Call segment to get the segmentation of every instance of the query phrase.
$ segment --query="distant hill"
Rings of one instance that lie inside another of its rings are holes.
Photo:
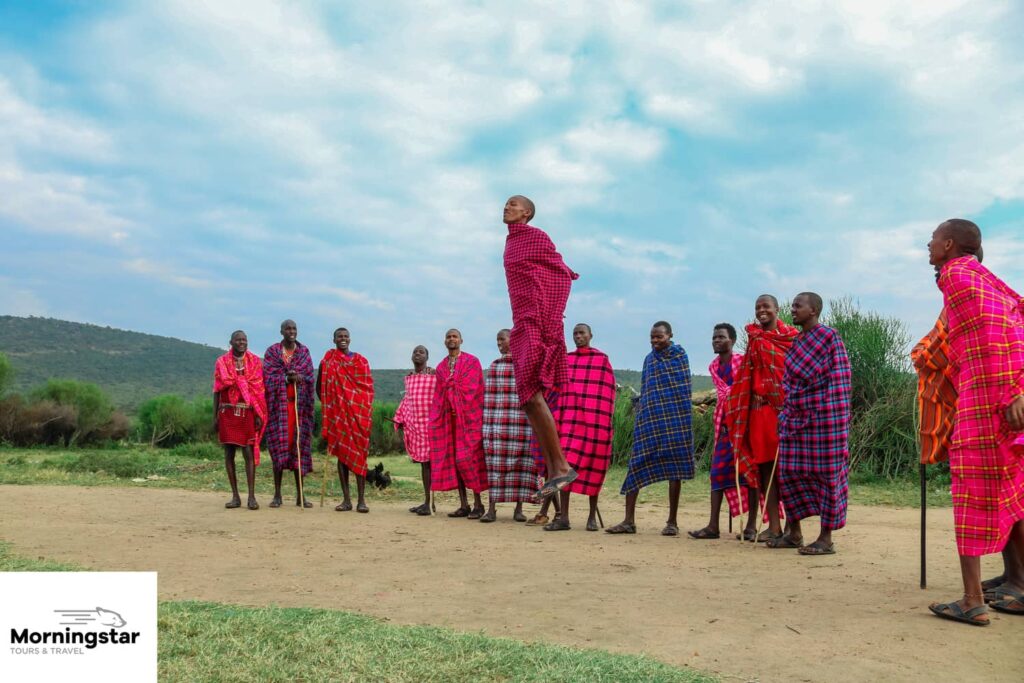
[[[7,355],[15,369],[13,391],[27,392],[53,378],[68,378],[94,383],[101,387],[118,407],[131,412],[147,399],[163,394],[174,393],[190,399],[207,396],[211,392],[212,369],[216,358],[223,353],[221,349],[177,339],[88,324],[37,317],[0,316],[0,351]],[[373,372],[377,401],[399,401],[407,369],[375,369]],[[618,383],[638,389],[640,385],[640,372],[631,370],[615,370]],[[706,391],[712,387],[710,376],[694,376],[693,392]]]

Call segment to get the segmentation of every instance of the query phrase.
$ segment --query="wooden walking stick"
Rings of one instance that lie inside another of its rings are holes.
[[[778,447],[767,486],[765,490],[763,507],[759,502],[758,509],[759,512],[754,545],[755,548],[763,526],[763,520],[769,504],[769,498],[774,479],[779,458],[779,451]]]
[[[920,466],[920,485],[921,507],[920,538],[920,588],[925,590],[927,586],[926,575],[926,473],[926,466],[923,462]]]
[[[301,509],[305,510],[305,503],[303,485],[303,478],[301,458],[301,419],[299,409],[300,396],[299,391],[299,384],[295,382],[295,394],[296,398],[295,403],[296,429],[297,475],[299,500]]]

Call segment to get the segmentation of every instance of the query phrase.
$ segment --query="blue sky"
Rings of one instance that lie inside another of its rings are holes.
[[[617,367],[640,368],[651,322],[668,319],[701,373],[710,360],[711,327],[717,322],[747,323],[757,294],[770,291],[783,300],[802,290],[857,298],[863,307],[903,319],[915,337],[927,331],[941,304],[923,248],[934,226],[952,215],[977,219],[985,234],[987,262],[1019,291],[1024,285],[1024,9],[1012,2],[583,2],[438,2],[338,3],[180,0],[160,3],[0,2],[0,313],[51,316],[224,345],[231,330],[242,327],[258,351],[276,339],[280,320],[296,318],[302,340],[320,354],[339,324],[351,329],[354,347],[378,367],[404,367],[414,344],[424,343],[439,357],[446,328],[461,327],[467,351],[492,359],[494,334],[510,317],[501,263],[504,199],[525,193],[538,203],[537,225],[548,230],[570,265],[581,274],[568,305],[567,325],[586,320]]]

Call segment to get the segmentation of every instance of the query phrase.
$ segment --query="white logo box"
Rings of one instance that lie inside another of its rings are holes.
[[[12,683],[64,680],[70,681],[143,682],[157,681],[157,572],[0,572],[0,680]]]

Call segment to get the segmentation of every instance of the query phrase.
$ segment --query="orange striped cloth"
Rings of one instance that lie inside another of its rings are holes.
[[[954,425],[957,396],[957,391],[949,376],[948,324],[946,310],[943,309],[931,331],[912,349],[910,356],[918,376],[917,398],[920,420],[918,427],[921,451],[920,460],[921,464],[932,464],[948,461],[950,441]]]

